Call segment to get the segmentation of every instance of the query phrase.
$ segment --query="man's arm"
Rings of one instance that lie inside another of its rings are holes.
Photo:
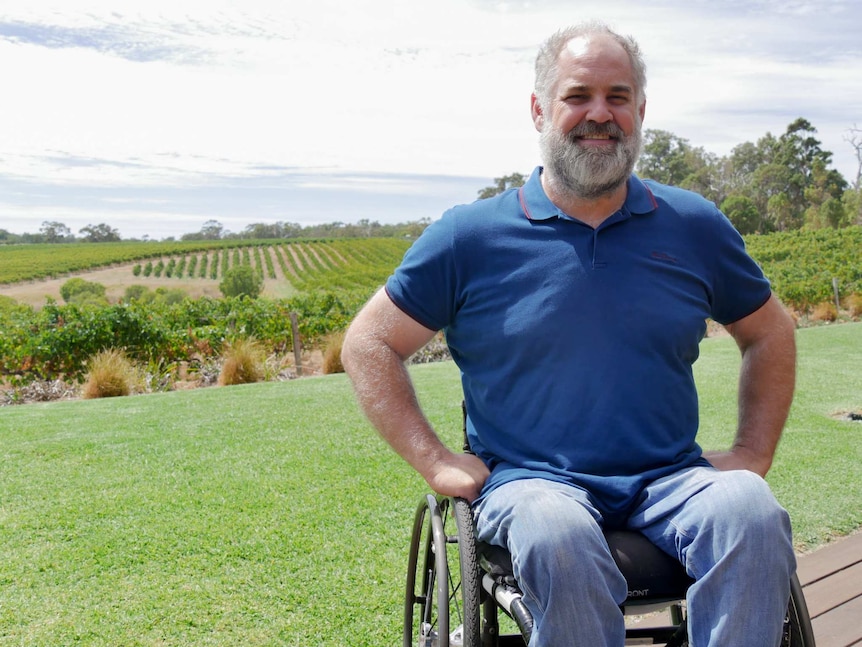
[[[385,440],[424,478],[434,491],[445,495],[462,497],[471,502],[477,497],[489,473],[484,463],[473,455],[452,452],[439,439],[420,409],[413,386],[404,363],[407,358],[431,340],[436,332],[421,325],[396,307],[384,290],[380,290],[367,303],[349,327],[342,348],[342,362],[353,384],[360,407]]]
[[[726,326],[740,348],[742,361],[739,384],[739,408],[737,433],[732,448],[726,452],[709,452],[704,455],[714,466],[722,470],[747,469],[765,476],[770,467],[791,405],[795,383],[796,358],[795,339],[795,325],[774,294],[763,306],[749,316]]]

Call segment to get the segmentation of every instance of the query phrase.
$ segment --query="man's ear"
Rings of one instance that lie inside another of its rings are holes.
[[[541,132],[544,124],[544,116],[542,107],[535,93],[531,94],[531,114],[534,125],[537,131]]]
[[[643,123],[645,115],[646,102],[646,98],[644,98],[639,108],[639,115],[642,123]]]

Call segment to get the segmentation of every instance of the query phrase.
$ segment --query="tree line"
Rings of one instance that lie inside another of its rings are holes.
[[[247,226],[240,232],[231,232],[215,219],[206,221],[200,231],[184,234],[180,237],[180,241],[255,240],[295,239],[376,238],[416,238],[431,222],[428,217],[415,221],[392,224],[385,224],[367,219],[362,219],[355,223],[333,222],[305,226],[292,222],[254,223]],[[43,221],[38,233],[15,234],[0,228],[0,244],[101,243],[105,242],[136,241],[137,239],[122,239],[118,231],[104,223],[83,227],[77,237],[64,223],[53,221]],[[166,237],[163,241],[175,241],[175,237]]]
[[[849,181],[831,166],[833,153],[823,149],[815,127],[806,119],[800,117],[790,123],[782,134],[776,136],[768,132],[755,142],[740,143],[725,157],[711,153],[668,131],[645,129],[643,147],[636,169],[640,177],[695,191],[718,205],[742,234],[757,234],[798,229],[840,228],[862,223],[862,129],[851,127],[845,139],[854,150],[858,163],[855,176]],[[431,221],[426,218],[412,222],[384,224],[364,218],[355,223],[336,222],[304,226],[294,222],[252,223],[240,232],[229,232],[216,220],[208,220],[199,231],[182,235],[183,242],[199,240],[392,237],[413,239],[418,236]],[[112,242],[122,240],[117,230],[104,223],[84,227],[76,237],[64,223],[44,221],[38,233],[12,234],[0,228],[0,243]],[[487,198],[514,186],[521,186],[527,178],[520,172],[494,179],[494,184],[478,191],[478,198]]]
[[[639,177],[695,191],[718,205],[742,234],[759,234],[800,229],[842,228],[862,223],[862,129],[852,128],[846,140],[854,149],[859,163],[855,177],[849,183],[837,170],[830,168],[833,153],[824,150],[815,136],[816,130],[806,119],[800,118],[788,125],[784,133],[778,136],[767,133],[756,142],[739,144],[726,156],[715,155],[668,131],[651,129],[645,130],[642,151],[635,170]],[[518,172],[494,179],[494,184],[479,191],[479,198],[485,198],[523,184],[527,178]]]
[[[823,149],[812,124],[804,118],[798,118],[787,126],[785,132],[778,136],[768,133],[754,143],[748,142],[738,145],[726,157],[712,154],[664,130],[645,130],[643,151],[637,166],[637,172],[642,177],[696,191],[719,206],[742,234],[761,233],[799,229],[839,228],[862,223],[862,188],[859,183],[862,172],[862,130],[853,128],[847,141],[854,147],[859,163],[855,177],[849,182],[836,170],[831,168],[832,153]]]

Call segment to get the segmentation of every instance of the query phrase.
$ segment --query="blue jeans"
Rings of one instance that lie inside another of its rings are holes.
[[[788,515],[775,499],[764,480],[748,471],[719,471],[709,467],[691,467],[654,482],[645,489],[629,519],[627,528],[640,531],[667,553],[678,558],[695,581],[687,593],[690,647],[779,646],[782,625],[789,598],[790,578],[796,567]],[[529,647],[559,646],[622,647],[624,643],[624,618],[620,609],[628,589],[610,554],[601,529],[602,515],[583,489],[542,479],[527,479],[506,483],[482,499],[475,509],[478,539],[506,547],[512,553],[514,573],[524,594],[524,600],[536,623]]]

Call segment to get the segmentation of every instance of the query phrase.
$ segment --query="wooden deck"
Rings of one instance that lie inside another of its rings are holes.
[[[846,647],[862,645],[862,532],[859,532],[798,558],[798,575],[812,621],[817,647]]]

